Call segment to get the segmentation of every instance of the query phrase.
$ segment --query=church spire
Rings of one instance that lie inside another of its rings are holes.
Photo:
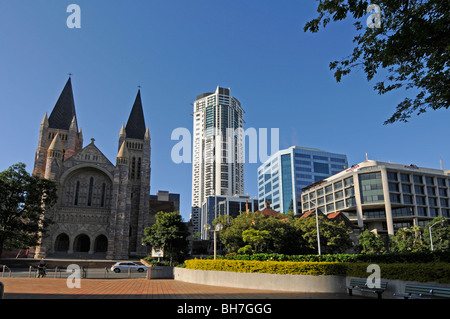
[[[138,139],[144,139],[146,128],[141,98],[140,89],[139,89],[132,109],[125,129],[126,135],[127,138]]]
[[[70,76],[61,94],[58,99],[48,120],[49,126],[51,128],[58,129],[69,130],[70,127],[75,116],[75,123],[76,121],[76,117],[75,106]]]

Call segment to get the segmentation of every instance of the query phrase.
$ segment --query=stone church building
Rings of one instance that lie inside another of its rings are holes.
[[[89,144],[83,147],[83,135],[77,120],[71,78],[67,82],[49,117],[45,114],[40,126],[39,139],[35,160],[33,174],[44,178],[56,180],[58,185],[58,199],[56,205],[46,213],[46,218],[50,218],[53,222],[35,253],[36,258],[56,256],[61,257],[85,257],[113,259],[127,259],[132,255],[141,256],[146,255],[148,249],[141,244],[145,226],[148,227],[151,221],[149,204],[150,200],[150,160],[151,150],[149,129],[145,125],[140,89],[138,92],[130,113],[126,126],[122,125],[118,138],[118,152],[114,164],[103,154],[92,138]]]

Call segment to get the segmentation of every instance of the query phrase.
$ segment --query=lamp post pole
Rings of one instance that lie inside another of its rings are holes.
[[[214,260],[216,260],[217,254],[217,236],[216,234],[217,232],[222,230],[223,229],[223,225],[219,223],[220,224],[217,224],[214,230],[212,230],[214,234]],[[205,224],[204,227],[204,228],[206,231],[210,231],[211,230],[211,226],[209,224]]]
[[[314,203],[312,199],[311,202],[312,203],[313,203],[315,207],[316,222],[317,234],[318,250],[318,254],[320,257],[321,253],[320,235],[319,223],[318,216],[317,199]]]
[[[443,223],[443,221],[440,221],[442,222],[436,223],[434,224],[429,227],[430,236],[430,240],[431,250],[432,251],[434,250],[433,246],[433,242],[431,228],[436,225],[440,224],[441,226]]]

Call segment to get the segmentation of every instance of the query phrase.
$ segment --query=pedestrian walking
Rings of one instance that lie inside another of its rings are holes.
[[[45,260],[41,260],[38,266],[38,278],[42,277],[42,278],[46,277],[46,265],[44,261]]]

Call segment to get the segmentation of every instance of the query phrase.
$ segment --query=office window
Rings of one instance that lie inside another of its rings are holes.
[[[327,193],[327,194],[332,192],[332,185],[329,185],[325,187],[325,193]]]
[[[354,188],[352,187],[345,189],[345,195],[346,197],[353,196],[354,196]]]
[[[432,177],[427,177],[429,176],[425,177],[426,184],[429,185],[434,185],[434,178]]]
[[[313,158],[313,159],[318,160],[327,161],[330,159],[327,157],[314,155]]]
[[[428,200],[429,206],[437,206],[437,202],[436,198],[433,197],[429,197]]]
[[[400,203],[400,195],[398,194],[390,194],[390,197],[391,203]]]
[[[439,196],[444,197],[448,197],[448,194],[447,189],[444,189],[440,188],[439,191]]]
[[[326,163],[320,163],[314,162],[314,171],[315,173],[326,174],[330,174],[329,167],[330,166]]]
[[[311,155],[298,153],[294,153],[294,157],[305,158],[311,159]]]
[[[420,195],[424,195],[425,194],[424,189],[424,187],[422,186],[417,186],[417,185],[413,188],[415,189],[415,193]]]
[[[416,196],[416,204],[419,205],[426,205],[425,201],[425,197],[420,196]]]
[[[395,192],[399,192],[399,187],[397,183],[389,183],[388,186],[390,191]]]
[[[347,177],[344,181],[344,184],[346,187],[352,185],[353,185],[353,176],[348,178]]]
[[[403,195],[403,200],[404,204],[413,204],[413,197],[410,195]]]
[[[400,180],[403,182],[410,182],[410,178],[408,174],[401,173],[400,176]]]
[[[388,180],[392,181],[396,181],[398,180],[397,173],[395,172],[389,172],[388,170],[387,175]]]
[[[408,184],[402,184],[402,192],[405,193],[411,193],[411,186]]]
[[[333,201],[333,194],[330,194],[326,196],[326,200],[328,204],[329,203]]]
[[[443,187],[447,186],[446,185],[446,180],[442,178],[437,178],[437,182],[438,186]]]
[[[414,183],[423,184],[422,176],[416,175],[414,175],[413,178]]]
[[[332,163],[333,162],[344,163],[347,161],[345,159],[337,158],[331,158]]]
[[[433,196],[437,195],[436,194],[435,188],[433,187],[427,187],[427,194]]]
[[[334,189],[336,189],[334,190],[341,189],[343,185],[342,181],[338,181],[340,182],[336,182],[334,185]]]

